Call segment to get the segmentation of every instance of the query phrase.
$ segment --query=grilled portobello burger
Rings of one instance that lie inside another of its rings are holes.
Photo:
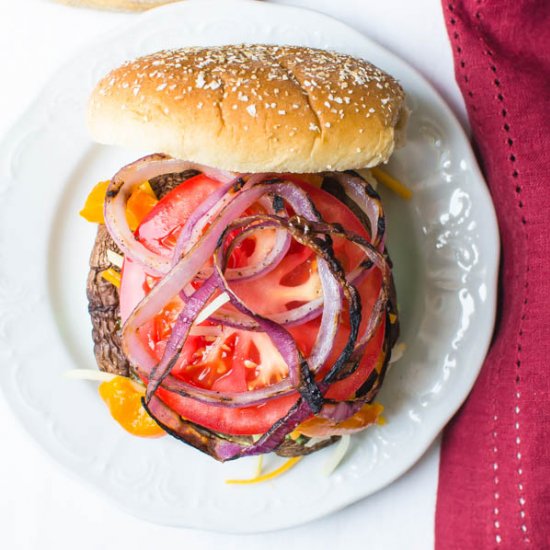
[[[382,408],[372,403],[383,380],[398,332],[395,292],[385,240],[385,223],[381,200],[368,182],[369,172],[357,171],[387,160],[405,124],[404,94],[395,80],[367,62],[344,55],[305,48],[256,45],[164,51],[128,63],[110,73],[97,86],[90,101],[89,124],[96,141],[165,151],[140,159],[118,171],[104,191],[104,224],[100,224],[91,257],[87,291],[96,359],[101,370],[133,379],[144,386],[143,409],[168,433],[221,461],[274,451],[285,457],[309,454],[336,441],[341,435],[360,431],[378,420]],[[125,259],[121,275],[112,263],[107,251]],[[114,269],[121,282],[114,285],[104,273]]]

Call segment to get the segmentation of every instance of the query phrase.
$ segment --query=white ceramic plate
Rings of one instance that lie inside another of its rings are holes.
[[[81,53],[55,76],[4,141],[0,153],[0,386],[23,425],[58,462],[138,516],[160,523],[231,532],[253,532],[283,528],[318,518],[370,494],[390,483],[417,461],[468,394],[483,361],[490,339],[495,313],[498,233],[491,201],[463,131],[446,105],[422,77],[400,60],[345,25],[317,13],[267,4],[218,0],[177,4],[149,12]],[[101,74],[131,57],[169,47],[246,42],[304,44],[363,56],[399,78],[408,93],[412,112],[408,146],[394,156],[388,169],[412,187],[415,195],[409,203],[383,191],[402,320],[402,339],[407,345],[406,355],[390,371],[380,396],[388,422],[353,438],[352,450],[334,475],[325,478],[321,472],[333,449],[327,449],[303,460],[294,470],[273,482],[251,486],[228,486],[223,479],[252,475],[254,458],[222,465],[171,438],[143,440],[127,435],[111,420],[92,382],[64,380],[61,373],[72,368],[95,368],[85,294],[88,258],[96,230],[77,214],[93,183],[109,176],[140,153],[93,145],[86,133],[83,116],[86,97]]]

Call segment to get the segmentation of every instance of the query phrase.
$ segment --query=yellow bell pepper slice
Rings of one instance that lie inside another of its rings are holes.
[[[164,431],[149,415],[143,407],[141,400],[145,392],[144,388],[139,388],[137,384],[128,378],[120,376],[116,376],[110,381],[101,383],[98,390],[101,397],[107,406],[112,416],[125,430],[133,435],[141,437],[161,437],[166,435]]]
[[[129,226],[132,231],[135,231],[139,225],[152,209],[158,202],[157,198],[149,182],[145,181],[136,188],[127,202],[126,211],[126,215]],[[80,215],[89,222],[102,224],[105,223],[103,211],[106,191],[110,182],[108,180],[97,183],[88,196]]]
[[[97,183],[89,194],[86,200],[83,208],[80,212],[80,215],[89,222],[103,224],[104,222],[103,208],[106,191],[110,181],[108,180]]]
[[[158,202],[157,198],[148,181],[146,181],[138,186],[132,194],[127,202],[126,211],[126,216],[129,226],[132,231],[135,231],[140,224]]]

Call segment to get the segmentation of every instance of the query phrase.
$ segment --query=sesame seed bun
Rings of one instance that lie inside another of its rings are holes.
[[[238,172],[316,172],[370,167],[387,161],[406,122],[403,90],[395,79],[363,60],[339,53],[294,46],[233,45],[220,47],[180,49],[160,52],[128,62],[103,78],[93,92],[89,103],[88,122],[94,139],[102,143],[166,153],[178,158]]]

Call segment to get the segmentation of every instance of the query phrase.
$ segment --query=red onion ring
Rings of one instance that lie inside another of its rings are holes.
[[[330,172],[325,175],[331,177],[337,181],[342,187],[345,194],[353,202],[356,207],[366,215],[369,221],[371,237],[371,243],[380,251],[384,249],[385,223],[384,213],[380,197],[368,182],[355,172]],[[334,194],[330,187],[322,187],[331,194]]]
[[[133,191],[139,184],[161,175],[180,172],[191,169],[200,171],[222,183],[226,183],[234,179],[234,175],[197,164],[174,159],[166,155],[158,154],[144,157],[122,168],[112,179],[107,189],[104,208],[104,215],[105,223],[111,236],[121,250],[123,254],[140,263],[153,275],[161,275],[170,271],[171,263],[170,259],[151,251],[135,239],[133,232],[129,228],[126,218],[126,204]]]

